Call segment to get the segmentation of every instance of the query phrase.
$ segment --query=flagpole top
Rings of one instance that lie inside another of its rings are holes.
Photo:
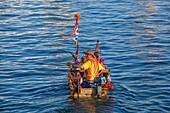
[[[74,14],[74,17],[77,19],[81,18],[80,17],[80,15],[81,14],[78,13]]]

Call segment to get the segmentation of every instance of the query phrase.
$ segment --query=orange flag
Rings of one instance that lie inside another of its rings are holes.
[[[79,33],[78,26],[80,15],[79,13],[78,13],[73,16],[76,18],[76,22],[74,28],[72,32],[69,36],[61,36],[60,38],[64,39],[68,39],[72,36],[75,35],[74,41],[75,41],[74,45],[78,45],[78,37]]]

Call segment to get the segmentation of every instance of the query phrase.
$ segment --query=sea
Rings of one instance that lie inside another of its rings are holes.
[[[170,111],[170,24],[170,0],[0,0],[0,113],[169,113]],[[76,99],[71,96],[67,77],[69,69],[65,62],[74,62],[70,53],[76,54],[76,46],[73,46],[75,35],[66,40],[59,38],[62,36],[67,36],[73,31],[75,23],[74,14],[80,13],[78,44],[78,54],[79,58],[83,57],[83,52],[89,49],[95,51],[95,45],[97,40],[99,40],[100,56],[105,59],[105,64],[111,73],[111,82],[114,86],[114,90],[109,90],[107,98],[96,99],[94,98],[83,98]]]

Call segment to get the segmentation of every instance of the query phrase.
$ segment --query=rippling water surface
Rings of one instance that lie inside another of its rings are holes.
[[[77,113],[81,112],[90,113],[150,113],[166,113],[170,112],[170,48],[170,2],[169,0],[62,0],[1,0],[0,3],[0,113],[53,113],[64,112]],[[65,64],[66,61],[70,61],[72,56],[67,52],[75,52],[75,47],[71,45],[74,41],[71,39],[67,40],[63,40],[58,37],[69,34],[73,29],[75,21],[73,15],[77,12],[81,14],[79,28],[80,32],[79,39],[79,46],[80,56],[83,55],[83,51],[90,49],[95,49],[95,44],[96,40],[100,40],[101,57],[105,58],[105,63],[111,71],[111,76],[115,89],[110,91],[107,99],[85,99],[75,100],[70,97],[70,93],[68,88],[67,73],[69,69]]]

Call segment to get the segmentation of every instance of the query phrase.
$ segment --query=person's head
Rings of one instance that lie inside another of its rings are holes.
[[[104,59],[105,58],[101,58],[100,61],[100,62],[103,66],[105,61]]]
[[[85,52],[83,53],[85,54],[87,59],[96,57],[94,56],[94,52],[92,50],[88,50]]]

